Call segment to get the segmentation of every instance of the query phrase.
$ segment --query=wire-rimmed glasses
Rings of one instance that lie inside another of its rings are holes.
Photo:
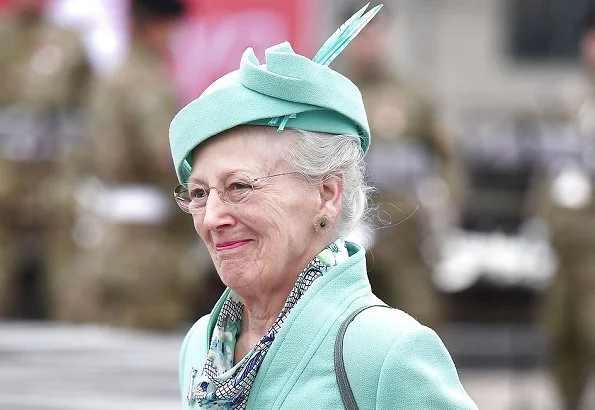
[[[176,186],[174,190],[174,197],[177,204],[184,212],[191,214],[198,214],[204,210],[211,190],[216,190],[222,202],[229,204],[240,204],[245,202],[259,187],[258,183],[266,179],[285,175],[294,174],[297,172],[287,172],[254,178],[250,178],[247,174],[237,173],[233,174],[228,177],[223,189],[216,187],[210,187],[194,182],[190,182]]]

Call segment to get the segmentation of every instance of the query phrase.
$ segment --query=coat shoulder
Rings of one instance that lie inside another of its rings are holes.
[[[346,343],[351,340],[361,343],[372,335],[377,335],[373,339],[378,339],[377,334],[383,340],[387,342],[382,345],[391,345],[395,340],[399,339],[426,327],[421,324],[410,315],[398,309],[381,306],[374,306],[359,313],[347,329],[346,334]]]
[[[461,384],[454,364],[440,337],[431,329],[421,324],[409,315],[397,309],[369,308],[356,317],[346,332],[343,353],[347,375],[356,400],[360,408],[427,409],[476,409],[475,405]]]

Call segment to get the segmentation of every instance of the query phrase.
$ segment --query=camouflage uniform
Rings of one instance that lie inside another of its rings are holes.
[[[173,173],[167,136],[169,123],[177,109],[165,62],[160,55],[140,40],[134,40],[127,60],[116,73],[99,81],[93,92],[90,111],[91,123],[91,140],[80,167],[93,175],[79,190],[80,214],[74,233],[85,250],[76,265],[62,311],[63,318],[78,321],[99,321],[117,325],[164,329],[174,328],[189,318],[187,312],[190,283],[195,283],[197,268],[188,258],[189,246],[197,236],[187,215],[177,211],[172,193],[177,182]],[[193,274],[191,278],[183,277],[185,271]],[[194,268],[184,270],[188,264]]]
[[[53,25],[38,14],[28,16],[15,12],[4,16],[0,25],[0,179],[0,315],[32,316],[37,317],[51,315],[54,292],[60,281],[59,277],[72,256],[73,247],[70,238],[71,218],[67,208],[69,179],[65,167],[67,158],[81,132],[81,106],[90,74],[90,70],[78,35],[70,30]]]
[[[552,369],[566,408],[577,410],[590,376],[595,368],[595,190],[595,106],[595,80],[585,89],[589,90],[572,105],[573,128],[578,132],[579,142],[575,148],[576,153],[550,172],[547,190],[543,190],[540,201],[542,215],[550,227],[552,243],[558,256],[558,270],[551,284],[546,300],[545,319],[550,339]]]
[[[378,205],[382,221],[368,259],[370,280],[375,291],[386,302],[407,312],[426,325],[437,327],[442,321],[442,308],[439,297],[431,278],[431,268],[422,255],[423,244],[426,238],[428,215],[418,196],[419,190],[435,174],[441,160],[446,158],[447,149],[436,132],[432,109],[426,99],[413,87],[407,86],[392,76],[373,72],[349,74],[361,90],[374,139],[367,157],[367,167],[372,183],[379,188]]]

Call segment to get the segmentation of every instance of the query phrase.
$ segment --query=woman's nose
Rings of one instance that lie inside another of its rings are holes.
[[[232,225],[233,219],[229,212],[229,205],[222,200],[220,191],[214,188],[210,190],[205,207],[203,223],[205,228],[211,230],[215,230],[224,225]]]

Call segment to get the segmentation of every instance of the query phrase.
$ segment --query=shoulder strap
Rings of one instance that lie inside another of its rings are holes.
[[[351,388],[347,376],[344,364],[343,347],[344,337],[348,326],[355,318],[358,314],[367,309],[373,307],[383,307],[390,308],[390,306],[384,305],[367,305],[359,308],[354,311],[342,322],[337,335],[334,348],[334,357],[335,371],[340,393],[345,409],[350,410],[357,410],[358,408]]]

